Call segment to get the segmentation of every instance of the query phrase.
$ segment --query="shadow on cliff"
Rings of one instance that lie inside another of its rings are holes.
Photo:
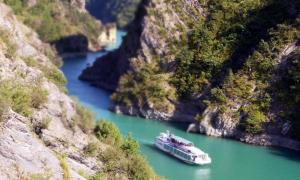
[[[138,50],[141,46],[140,42],[140,38],[142,33],[142,24],[143,18],[147,13],[145,7],[149,4],[149,0],[143,0],[140,4],[137,12],[136,12],[134,21],[129,25],[129,30],[127,35],[125,36],[119,49],[115,50],[100,58],[95,61],[92,67],[89,67],[84,70],[79,77],[80,80],[89,81],[92,85],[106,89],[111,90],[116,90],[120,77],[129,70],[130,66],[129,59],[136,56]]]
[[[214,86],[220,86],[223,82],[226,75],[225,75],[228,71],[228,69],[232,69],[234,73],[238,71],[243,68],[245,63],[247,59],[254,51],[258,47],[261,40],[269,41],[271,37],[269,34],[270,30],[277,27],[277,25],[285,23],[291,23],[295,21],[299,14],[300,3],[296,2],[296,0],[286,1],[274,0],[264,7],[260,9],[256,9],[249,13],[248,18],[250,21],[245,25],[245,29],[240,29],[239,35],[240,37],[236,44],[236,48],[231,56],[228,60],[224,62],[222,70],[214,78]],[[226,33],[230,34],[230,31],[238,31],[238,27],[234,27],[237,29],[231,28]]]
[[[76,34],[68,36],[67,36],[60,39],[50,43],[53,44],[57,51],[59,55],[70,54],[74,53],[79,54],[83,54],[89,51],[89,43],[88,39],[85,35],[81,34]]]

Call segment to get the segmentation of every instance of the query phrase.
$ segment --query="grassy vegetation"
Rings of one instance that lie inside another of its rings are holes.
[[[1,28],[0,29],[0,44],[4,44],[6,48],[5,51],[5,56],[8,58],[12,59],[16,57],[16,53],[17,47],[15,43],[13,42],[12,41],[10,37],[11,37],[10,31],[9,33],[8,31]]]
[[[88,156],[92,156],[92,157],[97,155],[99,148],[98,144],[96,143],[89,143],[84,149],[84,154]]]
[[[38,108],[43,104],[47,102],[47,93],[45,90],[41,89],[37,90],[36,86],[32,86],[32,87],[25,85],[20,84],[22,83],[16,84],[9,80],[5,81],[0,82],[0,96],[2,104],[4,106],[11,107],[13,111],[14,111],[26,117],[29,117],[32,113],[32,109],[37,108]],[[4,107],[1,109],[7,109]]]
[[[8,105],[6,101],[1,97],[0,98],[0,121],[1,123],[4,119],[4,117],[5,115],[8,110]]]
[[[77,125],[85,132],[90,132],[94,128],[94,124],[95,118],[93,113],[89,110],[78,103],[76,105],[76,113],[73,119],[76,125]]]
[[[45,104],[48,100],[48,92],[45,90],[39,88],[41,87],[36,87],[32,89],[31,94],[31,107],[36,108],[36,109],[41,107],[41,105]]]
[[[67,82],[67,81],[63,73],[58,69],[54,67],[49,67],[44,66],[40,67],[41,70],[44,74],[47,79],[53,83],[63,92],[67,92],[67,90],[65,86]]]
[[[65,180],[71,180],[71,176],[69,166],[67,162],[66,157],[63,155],[58,155],[58,158],[60,162],[61,170],[62,168],[63,178]]]

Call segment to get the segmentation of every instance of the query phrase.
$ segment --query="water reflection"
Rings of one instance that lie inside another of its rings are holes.
[[[211,169],[206,167],[206,168],[199,167],[199,169],[194,171],[194,177],[199,178],[199,180],[208,180],[210,179]]]

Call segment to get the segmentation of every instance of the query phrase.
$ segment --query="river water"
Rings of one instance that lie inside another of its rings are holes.
[[[172,124],[121,115],[117,115],[109,111],[108,108],[110,105],[110,97],[111,93],[101,89],[90,86],[88,83],[79,81],[78,77],[83,69],[90,63],[91,64],[98,57],[102,56],[107,52],[99,52],[95,53],[90,53],[85,57],[81,57],[65,59],[62,69],[68,81],[67,87],[70,95],[78,98],[81,103],[92,110],[96,115],[98,119],[106,119],[114,122],[119,128],[123,134],[131,133],[139,142],[141,146],[141,150],[157,173],[171,180],[300,180],[300,155],[295,152],[287,150],[252,146],[231,140],[219,138],[208,137],[197,134],[186,133],[180,124]],[[210,155],[213,161],[211,165],[201,166],[192,166],[184,163],[156,149],[153,145],[154,138],[161,132],[169,129],[171,132],[194,142],[195,145],[199,147]],[[113,50],[119,46],[126,32],[118,31],[118,39],[117,43],[110,46],[107,50]]]

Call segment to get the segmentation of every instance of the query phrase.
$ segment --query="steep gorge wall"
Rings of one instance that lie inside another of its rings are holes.
[[[280,112],[288,112],[283,109],[273,108],[279,104],[278,97],[275,97],[276,87],[270,77],[275,76],[278,68],[277,64],[298,51],[299,28],[295,20],[298,16],[299,3],[295,1],[283,2],[276,1],[252,2],[226,2],[215,0],[199,3],[199,1],[188,0],[176,1],[150,0],[141,2],[135,21],[131,25],[120,49],[97,60],[92,67],[86,68],[79,78],[88,81],[97,86],[115,91],[113,98],[115,105],[112,109],[117,112],[133,115],[137,115],[153,119],[194,122],[190,129],[207,135],[229,137],[255,144],[281,146],[294,149],[299,149],[299,141],[294,140],[293,129],[297,129],[297,120],[292,126],[289,119],[294,116],[280,118]],[[182,91],[192,92],[183,98],[179,97]],[[184,91],[175,83],[184,85],[190,83]],[[245,17],[238,15],[240,11],[250,11],[248,19],[248,12],[244,12]],[[176,79],[176,75],[183,78]],[[216,68],[209,72],[211,67]],[[198,52],[197,57],[192,56]],[[278,11],[279,6],[283,11]],[[197,44],[198,42],[207,44]]]
[[[40,40],[38,34],[33,30],[26,26],[16,17],[11,9],[0,1],[0,121],[0,179],[88,179],[97,175],[98,177],[112,179],[126,179],[133,178],[129,174],[135,171],[131,169],[126,175],[126,170],[133,168],[131,164],[126,164],[128,154],[125,156],[118,147],[98,139],[92,132],[95,119],[92,114],[81,106],[78,102],[67,95],[65,85],[66,81],[63,74],[55,64],[55,54],[49,45]],[[117,167],[117,162],[113,165],[121,171],[107,171],[106,165],[111,159],[108,157],[105,162],[100,158],[104,156],[107,149],[121,160],[123,167]],[[144,168],[149,168],[145,161],[143,161]],[[93,152],[95,155],[88,154]],[[124,167],[128,168],[123,171]],[[141,156],[137,157],[141,160]]]

